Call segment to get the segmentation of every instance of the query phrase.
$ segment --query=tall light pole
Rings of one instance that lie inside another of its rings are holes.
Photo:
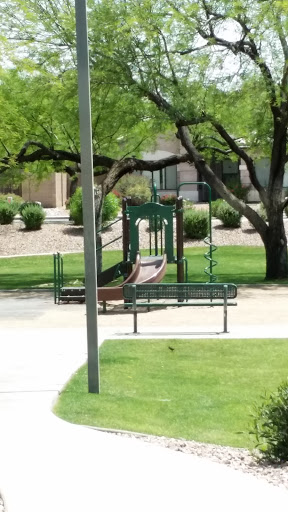
[[[80,128],[81,166],[81,178],[83,197],[84,250],[85,266],[86,317],[87,333],[88,365],[88,390],[92,393],[100,393],[99,363],[98,332],[97,297],[97,276],[96,243],[95,215],[93,161],[91,111],[90,84],[89,59],[88,38],[87,9],[86,0],[75,0],[76,18],[77,56],[78,84]]]

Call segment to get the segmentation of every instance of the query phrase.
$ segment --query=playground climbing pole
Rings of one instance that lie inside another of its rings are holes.
[[[177,198],[179,195],[180,188],[186,185],[192,185],[190,184],[201,185],[199,184],[206,186],[208,190],[209,212],[209,224],[208,228],[209,232],[208,236],[204,239],[204,243],[205,243],[210,247],[207,253],[203,256],[208,260],[209,264],[203,271],[209,276],[209,282],[212,283],[216,281],[217,277],[213,273],[213,267],[217,265],[217,261],[213,260],[213,253],[217,248],[212,241],[212,223],[211,200],[211,188],[208,183],[204,182],[196,181],[191,181],[187,182],[181,182],[177,188]]]

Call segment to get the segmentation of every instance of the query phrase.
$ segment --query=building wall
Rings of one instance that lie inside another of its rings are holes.
[[[169,136],[159,136],[156,145],[156,150],[152,152],[146,152],[142,155],[144,160],[151,160],[163,158],[176,154],[177,155],[186,153],[180,142],[173,133]],[[182,182],[197,181],[197,172],[194,166],[186,163],[180,163],[177,167],[177,188]],[[181,194],[185,199],[189,199],[193,201],[198,201],[198,194],[197,185],[185,185],[180,189]],[[176,188],[172,190],[167,190],[159,189],[158,192],[160,196],[164,195],[168,193],[174,194],[178,193]],[[152,174],[148,171],[143,174],[150,178]]]
[[[22,185],[22,196],[25,201],[39,201],[43,207],[47,208],[51,208],[60,207],[64,206],[68,196],[67,177],[66,173],[53,173],[50,177],[44,180],[38,184],[31,179],[26,180]]]

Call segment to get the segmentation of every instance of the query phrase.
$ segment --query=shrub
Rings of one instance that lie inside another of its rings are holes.
[[[261,406],[257,407],[256,412],[254,416],[253,429],[251,433],[256,436],[257,447],[260,451],[264,459],[274,463],[288,462],[288,381],[279,386],[276,392],[272,393],[266,398]]]
[[[12,194],[0,194],[0,200],[1,204],[3,202],[10,204],[12,209],[13,209],[15,215],[18,213],[21,203],[23,203],[23,199],[19,196],[15,194],[11,193]]]
[[[78,187],[73,195],[70,200],[70,216],[71,220],[73,220],[75,225],[83,225],[83,218],[82,195],[82,188]],[[102,222],[108,222],[112,220],[117,216],[119,209],[119,200],[114,193],[110,193],[106,195],[103,203],[102,218]]]
[[[44,221],[46,215],[43,208],[40,205],[36,204],[31,204],[29,205],[28,205],[22,210],[21,219],[24,222],[26,229],[33,230],[37,230],[41,229],[41,227]]]
[[[241,214],[238,212],[227,203],[224,200],[223,203],[219,208],[218,211],[218,217],[222,222],[225,227],[229,227],[236,228],[240,227],[241,221]]]
[[[117,217],[119,209],[119,198],[113,193],[108,193],[105,198],[103,203],[102,220],[105,224],[105,222],[109,222],[113,220]]]
[[[83,218],[82,197],[82,188],[78,187],[75,192],[72,196],[70,200],[70,216],[71,220],[73,220],[75,225],[83,225]]]
[[[233,179],[229,180],[226,186],[237,198],[245,202],[247,201],[248,191],[249,193],[250,187],[251,186],[246,186],[242,185],[240,181],[236,179]]]
[[[212,217],[218,218],[218,212],[220,207],[223,203],[224,200],[220,198],[216,200],[211,202],[211,211]]]
[[[4,201],[8,201],[9,202],[8,198],[12,198],[11,204],[17,205],[19,207],[23,202],[23,198],[20,196],[16,194],[12,193],[7,193],[9,194],[0,194],[0,202]]]
[[[183,222],[184,232],[187,237],[193,239],[201,239],[205,238],[208,234],[209,230],[209,221],[207,212],[199,210],[193,209],[184,213],[184,218]]]
[[[119,180],[115,187],[115,191],[122,197],[131,197],[131,204],[135,206],[143,204],[151,200],[151,191],[149,185],[149,180],[144,176],[139,176],[131,174],[126,174]]]
[[[22,215],[23,210],[28,206],[33,205],[40,206],[40,207],[42,206],[38,203],[34,201],[24,201],[26,202],[22,202],[22,205],[21,203],[18,210],[20,215]]]
[[[171,206],[175,205],[177,197],[175,194],[165,194],[167,195],[163,195],[160,199],[160,202],[162,205]]]
[[[17,212],[15,209],[11,204],[6,201],[1,201],[0,204],[0,224],[6,224],[4,225],[10,224],[12,223]]]

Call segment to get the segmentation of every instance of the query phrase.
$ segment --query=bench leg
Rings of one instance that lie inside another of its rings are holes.
[[[133,312],[134,330],[134,331],[132,332],[137,333],[137,310],[134,310]]]
[[[133,331],[136,335],[137,331],[137,313],[136,296],[136,287],[137,286],[133,285],[132,292],[133,311],[133,317],[134,331]]]
[[[227,297],[228,289],[227,285],[224,285],[224,306],[223,304],[224,309],[223,313],[224,317],[224,333],[226,333],[228,332],[227,327]]]

